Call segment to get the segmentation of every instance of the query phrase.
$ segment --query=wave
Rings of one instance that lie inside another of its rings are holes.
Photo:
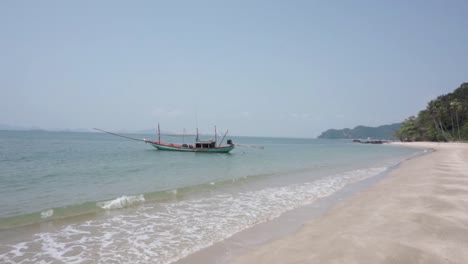
[[[248,185],[250,181],[254,181],[270,177],[284,174],[284,172],[270,173],[244,176],[234,179],[229,179],[218,181],[214,181],[196,185],[191,185],[174,189],[164,190],[135,195],[123,195],[112,200],[100,201],[91,201],[83,203],[54,208],[32,213],[24,214],[8,217],[0,218],[0,230],[30,225],[46,221],[65,219],[86,215],[92,216],[102,211],[117,210],[149,203],[152,204],[160,204],[173,203],[185,200],[190,197],[191,198],[203,196],[207,191],[218,190],[225,188],[231,188],[238,185]],[[297,173],[304,172],[301,170],[296,170]]]
[[[93,216],[101,211],[114,210],[121,209],[142,204],[146,200],[143,194],[132,196],[122,196],[112,200],[96,202],[89,202],[61,207],[53,208],[37,212],[0,218],[0,230],[4,230],[31,225],[47,221],[66,219],[72,219],[75,217],[87,215]],[[174,192],[170,194],[166,196],[174,196]]]
[[[53,217],[54,211],[53,209],[50,209],[42,212],[41,213],[41,218],[43,219],[50,218],[52,215]]]
[[[145,199],[143,194],[135,196],[122,196],[118,198],[108,201],[100,202],[96,203],[97,206],[103,209],[108,210],[120,209],[128,207],[137,204],[145,202]]]
[[[124,213],[69,225],[63,228],[36,234],[32,240],[22,244],[10,245],[12,250],[0,256],[7,262],[19,262],[25,260],[55,260],[59,262],[87,262],[98,256],[102,262],[131,262],[144,263],[150,261],[161,264],[174,262],[185,256],[225,239],[241,231],[260,223],[271,220],[292,209],[312,203],[318,199],[331,195],[347,185],[386,172],[388,167],[378,167],[349,171],[321,178],[310,182],[231,193],[223,193],[192,199],[186,199],[162,203],[144,203],[129,214]],[[124,196],[108,201],[98,203],[100,207],[106,210],[118,209],[145,202],[144,195]],[[47,251],[31,252],[26,258],[15,255],[15,249],[21,247],[27,250],[46,247]],[[74,248],[79,248],[79,254],[73,254]],[[173,195],[180,192],[166,192],[166,195]]]
[[[287,175],[299,173],[311,173],[316,174],[316,171],[309,169],[298,169],[291,171],[280,171],[273,173],[269,173],[248,175],[233,179],[228,179],[217,181],[213,181],[195,185],[182,186],[174,189],[161,190],[134,195],[124,195],[114,199],[105,201],[92,201],[66,206],[47,209],[42,209],[42,211],[6,217],[0,217],[0,230],[2,230],[34,224],[46,221],[65,219],[72,219],[78,216],[88,215],[92,218],[101,211],[105,211],[122,209],[134,206],[139,206],[143,204],[164,204],[177,202],[204,196],[209,191],[212,195],[214,190],[219,190],[214,193],[222,193],[225,188],[233,190],[239,186],[245,190],[244,186],[249,186],[251,181],[256,181],[273,177],[279,178],[283,175]],[[363,171],[355,170],[343,174],[359,174]],[[414,154],[409,158],[428,153],[422,151]],[[397,163],[401,162],[400,159]]]

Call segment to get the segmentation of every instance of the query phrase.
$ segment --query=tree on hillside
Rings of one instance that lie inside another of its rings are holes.
[[[417,137],[416,134],[416,129],[417,131],[415,124],[416,117],[412,116],[402,122],[401,128],[395,133],[395,137],[399,138],[402,141],[407,142],[411,141],[415,141]]]
[[[463,109],[462,105],[460,101],[456,99],[454,99],[454,100],[450,102],[450,105],[451,109],[455,112],[457,128],[458,139],[461,140],[460,131],[460,127],[459,123],[458,112],[463,110]]]
[[[403,140],[447,141],[456,140],[468,140],[468,83],[463,83],[460,87],[456,89],[451,93],[439,96],[435,99],[430,101],[425,109],[419,112],[416,117],[412,116],[404,121],[401,127],[396,133],[397,137]]]
[[[445,138],[445,141],[448,141],[444,127],[441,120],[442,120],[442,108],[439,101],[437,100],[433,100],[428,103],[428,107],[427,108],[433,119],[434,124],[436,128],[436,129],[441,136]]]

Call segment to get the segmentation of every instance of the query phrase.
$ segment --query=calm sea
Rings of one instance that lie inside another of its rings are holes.
[[[264,150],[240,147],[228,154],[185,153],[158,151],[148,144],[127,140],[101,133],[81,133],[25,131],[0,131],[0,263],[32,263],[133,262],[169,263],[226,238],[253,225],[270,220],[289,210],[312,203],[318,199],[332,194],[352,183],[383,173],[390,167],[422,151],[386,145],[374,145],[358,144],[345,140],[231,137],[235,143],[262,145]],[[154,135],[129,135],[140,138],[154,139]],[[162,138],[166,141],[179,142],[182,139]]]

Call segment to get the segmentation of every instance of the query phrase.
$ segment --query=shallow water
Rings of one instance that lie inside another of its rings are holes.
[[[228,237],[255,224],[270,220],[289,210],[312,203],[318,199],[332,194],[351,183],[377,175],[403,159],[419,154],[418,150],[391,146],[354,144],[348,141],[332,140],[233,137],[235,143],[263,145],[264,150],[237,147],[231,154],[186,153],[157,151],[149,145],[97,133],[68,133],[0,131],[0,235],[0,262],[56,262],[77,263],[89,261],[112,262],[139,262],[168,263]],[[133,135],[142,138],[151,138],[151,135]],[[167,141],[178,142],[168,137]]]

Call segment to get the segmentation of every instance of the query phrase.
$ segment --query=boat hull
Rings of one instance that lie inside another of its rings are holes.
[[[233,147],[235,146],[228,146],[212,148],[196,148],[182,147],[174,145],[173,146],[164,144],[150,143],[151,145],[159,150],[168,151],[173,151],[190,152],[211,153],[228,153],[235,148]]]

